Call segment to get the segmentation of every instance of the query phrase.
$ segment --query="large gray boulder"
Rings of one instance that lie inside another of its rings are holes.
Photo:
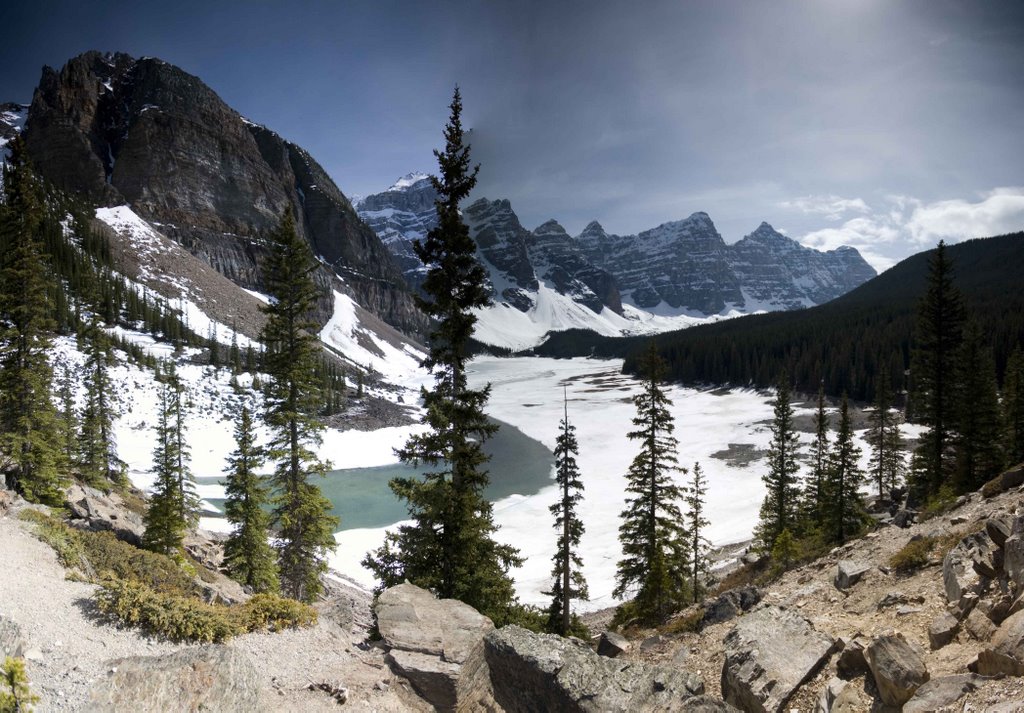
[[[877,637],[865,652],[866,658],[880,696],[883,702],[891,706],[901,706],[911,698],[922,684],[928,681],[929,675],[921,655],[911,646],[900,633]]]
[[[127,508],[119,495],[115,493],[105,493],[97,489],[76,483],[68,489],[65,503],[71,517],[70,524],[81,529],[93,531],[111,531],[119,539],[140,547],[145,529],[143,517]]]
[[[963,674],[940,677],[930,680],[917,689],[914,695],[902,708],[902,713],[930,713],[944,706],[949,706],[953,704],[966,694],[977,689],[984,679],[974,674]]]
[[[930,646],[932,650],[940,649],[952,641],[956,636],[960,623],[958,619],[950,613],[944,611],[935,617],[929,627],[928,633]]]
[[[23,656],[26,648],[25,642],[21,635],[21,630],[17,623],[4,615],[0,615],[0,658],[7,657],[19,657]]]
[[[988,646],[979,653],[978,658],[977,673],[984,675],[992,675],[1003,674],[1018,676],[1024,675],[1024,611],[1020,611],[1005,619],[992,637]]]
[[[985,570],[985,564],[993,562],[996,545],[985,532],[979,532],[967,536],[947,553],[943,562],[943,583],[948,602],[958,605],[965,612],[966,595],[982,593],[987,583],[986,578],[979,573],[979,569]],[[976,563],[982,563],[982,567],[975,567]]]
[[[271,709],[261,700],[258,675],[248,656],[236,648],[224,646],[205,646],[184,649],[168,655],[126,658],[107,662],[108,675],[93,684],[86,709],[100,713],[130,711],[137,713],[158,713],[189,712],[206,710],[224,713],[248,713]]]
[[[862,577],[867,572],[871,569],[871,566],[865,563],[851,560],[839,560],[834,578],[834,584],[837,589],[846,590],[855,585]]]
[[[757,588],[752,586],[729,590],[703,605],[704,611],[701,625],[708,626],[730,620],[750,609],[761,601],[761,594]]]
[[[729,703],[745,711],[759,713],[781,711],[799,686],[811,678],[825,663],[836,648],[836,641],[830,636],[815,629],[808,620],[790,611],[772,607],[767,607],[741,618],[725,638],[725,658],[721,682],[723,697]]]
[[[438,600],[427,590],[405,583],[384,591],[379,597],[375,606],[378,630],[388,650],[386,659],[395,673],[408,679],[415,691],[441,711],[469,710],[489,698],[486,667],[483,656],[483,636],[494,628],[490,619],[460,601],[449,599]]]
[[[517,626],[508,626],[490,633],[484,638],[486,658],[490,672],[494,699],[507,713],[538,713],[546,711],[574,712],[693,711],[719,711],[730,710],[724,703],[703,696],[703,681],[694,674],[677,669],[611,659],[597,655],[582,641],[550,635],[536,634]]]

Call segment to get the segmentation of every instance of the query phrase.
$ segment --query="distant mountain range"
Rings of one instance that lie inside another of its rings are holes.
[[[610,235],[595,220],[573,237],[555,220],[548,221],[531,231],[523,227],[508,200],[479,199],[464,209],[464,217],[478,246],[480,257],[489,270],[491,286],[497,304],[491,312],[481,314],[484,330],[500,315],[502,320],[516,319],[506,308],[517,310],[532,327],[502,345],[516,348],[550,331],[579,326],[610,335],[661,331],[699,321],[760,311],[790,310],[822,304],[849,291],[877,274],[854,248],[844,247],[828,252],[812,250],[781,234],[765,223],[735,244],[726,244],[708,215],[700,212],[634,235]],[[387,190],[357,201],[356,210],[390,250],[413,286],[422,282],[423,269],[411,246],[435,225],[434,190],[427,176],[409,173]],[[583,306],[590,316],[575,309]]]

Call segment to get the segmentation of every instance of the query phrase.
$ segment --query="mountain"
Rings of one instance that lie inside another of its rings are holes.
[[[838,396],[845,391],[855,400],[868,401],[874,396],[874,379],[882,365],[888,369],[898,390],[906,388],[917,306],[925,288],[932,250],[913,255],[885,272],[826,304],[803,310],[743,316],[739,318],[658,335],[657,346],[669,362],[670,378],[688,383],[709,383],[761,387],[773,386],[781,370],[786,369],[798,390],[813,394],[821,382],[829,395]],[[999,374],[1013,348],[1024,341],[1024,296],[1019,273],[1024,261],[1024,232],[971,240],[946,247],[953,265],[955,283],[964,294],[969,313],[989,339]],[[578,331],[553,335],[536,353],[551,356],[589,355],[626,358],[626,369],[635,369],[634,357],[643,347],[639,339],[612,339]]]
[[[344,194],[309,153],[270,130],[245,119],[199,79],[159,59],[89,52],[70,60],[60,71],[45,67],[28,111],[25,138],[35,169],[56,186],[102,206],[129,205],[134,212],[243,287],[262,290],[263,237],[277,225],[286,207],[293,209],[299,229],[325,266],[318,278],[325,286],[336,273],[359,303],[389,323],[411,334],[422,330],[426,322],[413,303],[398,266],[376,234],[361,221]],[[322,320],[330,317],[331,299],[326,297],[320,311]]]
[[[477,339],[516,350],[541,343],[548,332],[579,328],[610,336],[660,332],[745,313],[798,309],[828,302],[876,275],[853,247],[823,253],[801,245],[764,224],[732,246],[726,243],[707,214],[702,212],[632,235],[609,234],[594,220],[577,236],[572,236],[554,219],[531,231],[522,226],[509,201],[480,199],[466,207],[463,215],[479,248],[479,257],[488,269],[496,306],[480,312]],[[356,204],[357,213],[374,229],[401,264],[407,281],[417,285],[423,269],[412,250],[412,243],[435,225],[433,186],[424,174],[410,174],[383,192],[365,197]]]

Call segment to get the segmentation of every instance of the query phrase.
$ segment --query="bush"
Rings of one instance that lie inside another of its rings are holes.
[[[924,567],[928,562],[930,554],[936,538],[925,536],[916,539],[912,539],[898,551],[891,556],[889,563],[896,572],[903,574],[908,574]]]
[[[32,509],[21,510],[19,516],[22,520],[33,523],[36,535],[39,539],[53,548],[62,566],[69,569],[87,569],[88,565],[84,560],[84,555],[81,544],[80,533],[71,529],[59,519],[51,515]]]
[[[267,629],[271,631],[279,631],[286,628],[295,628],[312,625],[317,622],[317,612],[310,606],[295,600],[272,594],[256,594],[241,606],[244,627],[246,631],[255,631]]]
[[[6,657],[0,670],[0,713],[18,713],[31,711],[31,706],[39,701],[38,696],[34,695],[30,690],[22,659],[10,657]]]
[[[221,642],[242,631],[242,627],[227,607],[206,604],[197,598],[158,592],[140,582],[113,578],[103,582],[94,597],[98,610],[109,618],[140,629],[148,633],[178,642]]]
[[[693,606],[683,612],[678,616],[672,619],[661,629],[663,633],[672,634],[679,634],[691,632],[697,632],[700,630],[704,615],[704,611],[702,607],[698,606]]]
[[[957,496],[952,487],[947,484],[942,486],[937,493],[930,497],[921,509],[918,518],[919,522],[923,522],[943,514],[952,509],[956,502]]]

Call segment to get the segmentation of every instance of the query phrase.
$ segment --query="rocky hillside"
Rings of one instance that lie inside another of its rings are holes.
[[[480,199],[465,208],[465,218],[478,244],[482,260],[490,269],[495,298],[524,313],[540,309],[540,284],[599,315],[605,311],[624,317],[624,304],[642,312],[706,317],[726,313],[798,309],[830,301],[876,275],[853,247],[823,253],[800,245],[765,224],[735,244],[727,245],[707,214],[701,213],[633,235],[620,236],[607,233],[595,220],[577,236],[571,236],[553,219],[531,231],[522,226],[509,201]],[[402,265],[408,280],[415,283],[422,267],[411,250],[412,241],[422,237],[435,223],[433,201],[436,195],[428,179],[421,174],[409,174],[386,191],[360,199],[355,208],[383,240]]]
[[[325,265],[340,276],[359,303],[397,328],[414,334],[426,324],[414,305],[398,266],[374,232],[362,222],[343,193],[309,153],[270,130],[244,119],[198,78],[158,59],[89,52],[72,59],[60,71],[45,67],[28,111],[25,137],[34,166],[47,180],[102,206],[126,205],[242,287],[262,289],[261,259],[264,253],[262,238],[277,225],[286,207],[293,210],[299,227]],[[332,305],[324,303],[321,316],[326,320]],[[321,282],[329,282],[326,269]]]

